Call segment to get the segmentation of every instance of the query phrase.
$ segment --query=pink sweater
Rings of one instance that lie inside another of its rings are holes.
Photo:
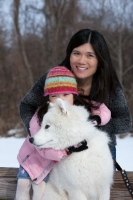
[[[53,168],[56,162],[61,160],[62,158],[67,156],[66,152],[65,150],[61,150],[47,149],[41,149],[36,147],[29,142],[29,137],[28,135],[22,146],[17,157],[20,164],[27,172],[31,178],[32,181],[33,179],[35,183],[38,184],[46,177]],[[97,109],[92,110],[92,115],[96,115],[100,116],[101,120],[101,125],[104,125],[109,122],[109,121],[111,117],[111,113],[109,109],[103,104],[101,104],[99,108],[100,109],[95,110]],[[32,118],[30,122],[30,130],[31,136],[32,136],[39,131],[40,127],[38,123],[38,119],[36,115],[36,113]]]
[[[27,136],[27,137],[19,151],[17,158],[20,164],[27,172],[31,178],[31,180],[34,180],[36,184],[39,184],[49,173],[53,168],[56,162],[61,160],[63,157],[67,156],[66,151],[64,150],[55,150],[50,148],[48,149],[41,149],[36,147],[29,142],[29,136]],[[32,118],[30,122],[30,128],[31,136],[32,136],[39,131],[40,127],[38,123],[38,120],[36,114],[32,117]]]

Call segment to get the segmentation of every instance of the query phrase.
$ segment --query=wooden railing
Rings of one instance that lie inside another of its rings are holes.
[[[8,168],[0,167],[0,200],[14,200],[16,188],[17,181],[16,176],[18,172],[18,168]],[[131,200],[132,198],[124,182],[120,172],[115,172],[114,177],[114,183],[111,190],[111,196],[110,200]],[[127,172],[127,177],[128,175],[129,180],[133,187],[133,172]]]

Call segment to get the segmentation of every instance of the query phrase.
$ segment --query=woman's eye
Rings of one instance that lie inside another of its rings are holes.
[[[74,55],[79,55],[79,53],[77,52],[75,52]]]
[[[45,129],[47,129],[51,126],[49,125],[47,125],[46,124]]]
[[[72,54],[75,55],[79,55],[79,52],[73,51]]]
[[[88,54],[88,57],[95,57],[95,54]]]
[[[93,57],[93,55],[92,54],[88,54],[88,57]]]

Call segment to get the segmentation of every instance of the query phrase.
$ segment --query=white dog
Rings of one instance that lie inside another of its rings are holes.
[[[88,121],[89,114],[85,108],[81,106],[70,105],[69,103],[57,98],[57,101],[54,105],[50,103],[50,107],[47,113],[44,117],[42,123],[41,128],[33,138],[33,144],[41,148],[45,148],[64,149],[77,144],[84,140],[88,142],[87,143],[88,149],[84,150],[80,152],[75,152],[71,154],[66,158],[57,163],[51,173],[50,178],[46,186],[44,194],[43,200],[110,200],[110,189],[113,182],[113,162],[111,154],[109,148],[108,144],[110,140],[106,133],[101,131],[97,129],[91,121]]]

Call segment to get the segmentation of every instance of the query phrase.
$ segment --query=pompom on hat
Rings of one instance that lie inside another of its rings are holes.
[[[44,96],[56,94],[61,94],[65,93],[66,94],[76,94],[78,95],[77,83],[75,78],[71,71],[65,67],[63,66],[58,66],[53,68],[49,71],[49,72],[46,78],[44,89]]]

